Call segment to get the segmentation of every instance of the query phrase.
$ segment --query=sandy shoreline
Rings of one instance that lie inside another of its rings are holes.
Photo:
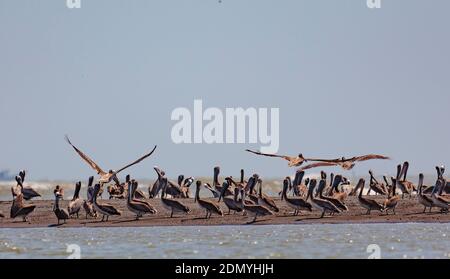
[[[423,206],[418,203],[416,199],[404,199],[399,202],[396,215],[386,215],[379,212],[374,212],[370,215],[364,215],[366,210],[359,205],[356,197],[349,197],[346,201],[349,211],[334,216],[330,216],[320,219],[320,212],[316,210],[309,212],[304,211],[298,216],[291,216],[292,210],[285,205],[280,199],[276,199],[276,203],[280,207],[280,211],[275,216],[259,217],[255,225],[284,224],[334,224],[357,223],[407,223],[414,222],[437,223],[450,223],[450,214],[441,214],[437,209],[433,209],[431,213],[423,213]],[[132,227],[155,226],[186,226],[209,225],[245,225],[252,219],[239,213],[228,215],[225,204],[221,203],[221,207],[225,212],[225,216],[214,216],[210,219],[204,219],[205,214],[192,199],[186,199],[180,200],[191,209],[191,213],[187,215],[176,215],[170,219],[170,213],[163,208],[159,199],[150,199],[149,202],[157,208],[158,214],[145,216],[139,220],[135,220],[135,216],[127,209],[125,200],[108,200],[107,202],[119,208],[122,212],[122,216],[111,216],[108,222],[101,222],[101,217],[96,219],[92,218],[85,219],[83,208],[79,219],[71,219],[59,227]],[[18,218],[14,220],[7,218],[0,219],[0,228],[19,228],[52,227],[57,224],[57,219],[52,211],[53,201],[49,200],[38,200],[31,202],[37,206],[35,210],[29,217],[29,222],[23,222]],[[9,215],[11,201],[1,201],[0,209],[5,215]],[[63,201],[63,206],[67,206],[68,201]],[[383,196],[375,199],[384,200]]]

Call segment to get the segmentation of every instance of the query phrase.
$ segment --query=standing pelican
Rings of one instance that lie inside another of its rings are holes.
[[[213,188],[216,189],[217,193],[219,193],[219,195],[222,191],[222,186],[219,181],[218,179],[220,172],[220,168],[221,167],[217,166],[215,168],[214,166],[213,183]],[[230,189],[227,189],[224,193],[227,197],[227,195],[231,195],[233,194]],[[228,183],[230,187],[231,185],[230,181],[229,180]],[[216,195],[215,198],[217,198]]]
[[[374,154],[370,154],[368,155],[358,156],[347,159],[344,157],[340,158],[342,159],[330,160],[323,160],[316,163],[313,163],[300,168],[300,170],[305,170],[318,167],[335,166],[339,166],[345,170],[349,170],[353,169],[353,168],[357,162],[359,162],[376,159],[379,159],[386,160],[391,158],[381,155]]]
[[[318,189],[319,197],[320,199],[329,201],[330,202],[337,208],[342,211],[348,211],[348,207],[340,200],[336,198],[332,197],[324,196],[323,193],[324,189],[326,184],[320,184]],[[341,176],[337,175],[333,180],[332,188],[335,186],[334,183],[339,184]]]
[[[147,202],[140,200],[134,198],[136,189],[138,185],[139,184],[135,181],[129,181],[128,184],[128,190],[127,207],[130,211],[136,214],[136,220],[137,220],[145,214],[156,214],[157,210]]]
[[[362,194],[363,192],[365,181],[362,177],[355,188],[356,190],[360,189],[360,191],[358,196],[358,200],[360,204],[363,208],[367,209],[367,211],[366,215],[370,215],[371,211],[374,210],[378,210],[382,213],[384,209],[382,205],[381,205],[377,202],[376,201],[371,199],[363,198]]]
[[[22,192],[15,192],[14,189],[12,189],[13,199],[12,205],[10,211],[10,218],[15,219],[13,218],[22,217],[24,222],[28,221],[27,220],[27,216],[32,212],[33,212],[36,206],[32,204],[24,204],[23,201],[23,196]]]
[[[380,184],[374,176],[372,170],[369,170],[370,180],[370,187],[368,192],[367,195],[369,195],[371,190],[372,190],[377,194],[383,195],[387,195],[388,194],[385,189],[385,185],[384,184]]]
[[[97,181],[102,185],[110,182],[113,180],[115,181],[117,185],[121,185],[117,177],[117,174],[130,167],[139,163],[153,154],[157,146],[155,144],[155,146],[152,151],[146,154],[140,158],[133,162],[123,167],[116,171],[112,170],[110,170],[107,172],[103,171],[96,163],[80,150],[75,146],[72,144],[68,136],[66,135],[65,139],[85,162],[100,175],[100,179]]]
[[[171,212],[170,218],[174,217],[173,216],[174,212],[178,212],[188,214],[190,211],[190,209],[179,201],[173,199],[169,199],[165,198],[168,181],[166,177],[161,177],[160,181],[162,189],[161,200],[163,207]]]
[[[226,196],[224,198],[224,193],[225,193],[229,186],[229,184],[225,181],[222,186],[222,191],[220,195],[219,196],[218,202],[220,202],[222,198],[223,200],[228,209],[228,215],[230,215],[231,211],[234,211],[234,215],[236,212],[240,212],[243,210],[239,205],[239,203],[237,199],[238,197],[239,192],[237,188],[235,188],[235,192],[233,196],[234,197]]]
[[[109,216],[115,215],[119,215],[119,217],[122,213],[122,212],[111,205],[106,203],[99,203],[97,200],[98,193],[100,189],[100,184],[96,184],[94,187],[93,204],[94,207],[96,211],[103,215],[102,220],[102,222],[105,221],[105,215],[106,217],[106,221],[108,221],[109,220]]]
[[[54,212],[58,220],[58,225],[60,224],[60,220],[63,220],[64,223],[66,223],[66,221],[70,216],[69,217],[69,213],[66,209],[60,208],[59,203],[63,198],[63,196],[56,188],[54,191],[55,199],[55,203],[53,208],[53,212]]]
[[[79,217],[79,212],[84,203],[84,201],[83,200],[79,198],[79,194],[81,187],[81,181],[76,183],[75,189],[73,197],[68,206],[68,211],[70,216],[77,214],[76,215],[78,219]]]
[[[390,193],[390,194],[386,200],[384,201],[383,206],[384,210],[387,216],[389,210],[392,210],[394,215],[396,214],[395,210],[399,200],[400,200],[400,196],[396,194],[396,185],[398,185],[399,180],[399,176],[396,177],[398,178],[395,178],[391,177],[392,183],[392,190]]]
[[[310,182],[307,199],[307,201],[310,197],[312,206],[316,208],[317,209],[322,211],[321,217],[319,218],[323,218],[326,212],[333,213],[340,213],[341,211],[332,203],[330,201],[319,198],[314,197],[313,192],[317,184],[317,181],[313,178]],[[323,189],[326,185],[326,181],[322,178],[319,183],[319,189]],[[319,192],[318,190],[319,194],[320,196],[320,190]]]
[[[446,186],[446,181],[442,178],[442,173],[439,168],[440,167],[436,167],[436,168],[438,172],[438,179],[431,195],[431,198],[435,207],[441,208],[441,212],[442,211],[448,212],[449,208],[449,205],[450,201],[444,197],[442,195],[443,190]]]
[[[287,192],[289,186],[289,182],[290,178],[289,175],[283,182],[283,187],[281,199],[285,201],[286,205],[291,208],[294,209],[293,215],[295,216],[299,214],[301,209],[302,210],[312,211],[312,207],[310,203],[309,203],[303,199],[298,197],[288,197]]]
[[[257,217],[260,216],[265,216],[274,215],[272,211],[265,207],[261,205],[253,205],[247,204],[243,201],[245,201],[245,194],[246,196],[244,189],[240,189],[241,195],[241,205],[244,210],[250,215],[254,215],[254,219],[251,223],[257,222],[256,221]]]
[[[88,216],[94,217],[98,217],[97,216],[96,212],[93,206],[93,202],[94,188],[92,185],[93,185],[94,177],[92,176],[90,177],[89,177],[87,189],[87,198],[83,203],[83,207],[86,213],[86,218],[87,220]]]
[[[211,217],[212,213],[222,216],[223,216],[223,213],[219,205],[211,201],[200,199],[200,188],[202,185],[201,181],[197,180],[196,185],[196,192],[194,202],[197,202],[200,208],[205,210],[206,211],[206,215],[205,219],[207,219]]]
[[[22,189],[20,190],[23,195],[23,199],[26,200],[30,200],[33,198],[42,196],[39,193],[29,186],[25,187],[23,185],[25,177],[25,170],[21,170],[23,171],[20,171],[18,176],[15,177],[16,183],[17,181],[17,186],[15,187],[19,187]]]
[[[258,178],[259,191],[258,194],[258,204],[264,206],[274,212],[279,212],[279,209],[272,198],[271,198],[262,192],[262,180]]]
[[[428,207],[429,207],[429,211],[430,213],[434,205],[433,200],[429,197],[422,193],[423,186],[424,176],[421,172],[419,175],[418,192],[418,202],[424,206],[424,210],[423,213],[425,213],[427,208]]]
[[[408,193],[410,199],[411,197],[412,199],[412,192],[416,190],[416,189],[415,185],[411,182],[407,180],[407,175],[409,167],[409,162],[407,161],[405,161],[402,168],[401,167],[401,172],[400,177],[397,184],[401,189],[405,189],[404,193]],[[402,197],[403,199],[403,195],[402,193]]]

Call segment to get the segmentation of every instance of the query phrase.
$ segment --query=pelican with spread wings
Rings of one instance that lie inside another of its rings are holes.
[[[133,162],[123,167],[116,171],[114,170],[110,170],[106,172],[99,167],[96,163],[80,150],[75,146],[72,144],[68,136],[66,135],[65,137],[66,141],[70,144],[82,159],[93,169],[100,175],[100,179],[98,181],[101,185],[107,183],[111,182],[111,180],[113,180],[119,185],[121,184],[120,183],[117,177],[117,174],[130,167],[141,162],[142,161],[152,155],[155,150],[157,146],[155,144],[155,146],[152,151]]]
[[[281,158],[287,161],[288,161],[288,166],[291,167],[296,167],[300,166],[305,162],[310,161],[331,162],[336,160],[315,159],[311,158],[304,158],[303,154],[300,153],[299,155],[295,156],[280,155],[274,154],[269,154],[256,151],[251,151],[253,150],[246,149],[246,151],[254,154],[259,155],[271,157]]]
[[[379,159],[386,160],[391,158],[381,155],[373,154],[369,154],[367,155],[366,155],[354,157],[347,159],[344,156],[340,159],[333,160],[321,161],[307,165],[299,169],[301,170],[301,171],[314,168],[320,167],[335,166],[339,166],[345,170],[349,170],[353,169],[353,168],[357,162],[360,162],[370,160]]]

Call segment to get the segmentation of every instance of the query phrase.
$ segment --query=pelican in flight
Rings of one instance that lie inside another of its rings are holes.
[[[116,171],[114,170],[110,170],[106,172],[99,167],[96,163],[80,150],[75,146],[72,144],[68,136],[66,135],[65,137],[66,141],[70,144],[83,160],[100,175],[100,179],[98,181],[101,185],[104,184],[111,182],[111,180],[113,180],[119,185],[121,184],[120,183],[117,177],[117,174],[130,167],[142,161],[153,154],[157,146],[155,144],[155,146],[151,152],[145,155],[133,162],[123,167]]]
[[[303,154],[300,153],[299,155],[295,156],[280,155],[264,153],[256,151],[253,151],[249,149],[244,150],[246,151],[257,155],[272,157],[281,158],[287,161],[288,161],[288,166],[291,167],[296,167],[301,166],[304,162],[311,161],[328,161],[326,160],[320,159],[304,158]]]
[[[353,168],[357,162],[360,162],[369,160],[380,159],[385,160],[390,159],[389,157],[381,155],[373,154],[367,154],[369,155],[358,156],[347,159],[344,157],[340,158],[342,159],[330,160],[325,160],[310,164],[299,169],[301,170],[305,170],[319,167],[334,166],[339,166],[345,170],[349,170],[353,169]]]

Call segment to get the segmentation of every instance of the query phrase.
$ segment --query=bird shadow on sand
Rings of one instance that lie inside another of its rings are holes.
[[[49,227],[59,227],[64,225],[64,223],[60,224],[51,224],[47,226]]]
[[[250,225],[264,222],[267,220],[259,220],[253,221],[254,220],[247,222],[242,225]]]

